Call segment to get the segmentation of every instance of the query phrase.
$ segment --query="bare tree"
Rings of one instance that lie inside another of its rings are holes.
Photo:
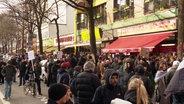
[[[17,15],[13,15],[17,18],[23,19],[22,20],[24,29],[28,29],[29,34],[33,35],[34,26],[36,26],[37,27],[39,43],[40,54],[44,53],[43,52],[42,34],[42,23],[44,22],[45,14],[46,16],[48,12],[46,8],[47,8],[47,0],[17,0],[17,4],[15,5],[11,3],[11,0],[4,0],[4,2],[5,6],[6,6]],[[27,27],[26,25],[27,23]]]
[[[88,20],[88,22],[89,26],[88,24],[89,28],[90,40],[91,52],[93,53],[95,60],[93,61],[96,61],[96,41],[94,29],[94,25],[93,14],[94,7],[93,6],[93,0],[78,0],[79,1],[81,2],[77,2],[77,0],[66,0],[61,0],[63,1],[70,6],[78,10],[80,10],[86,13],[88,17],[89,22]]]
[[[58,21],[61,15],[62,16],[61,14],[60,16],[59,10],[59,6],[62,6],[67,5],[65,3],[63,4],[62,0],[53,0],[55,1],[51,4],[50,5],[48,9],[48,15],[45,15],[45,19],[46,18],[50,21],[48,22],[52,22],[50,23],[54,22],[56,27],[56,32],[58,43],[58,51],[62,50],[60,48],[60,40],[59,36],[60,38],[59,31],[59,25]]]
[[[1,14],[0,17],[1,17],[0,24],[1,24],[0,27],[0,33],[2,34],[0,34],[2,46],[3,48],[3,53],[7,53],[9,48],[10,50],[11,48],[11,52],[12,54],[13,45],[13,41],[16,37],[16,32],[18,29],[16,25],[15,26],[15,22],[14,19],[13,19],[7,16],[9,15],[6,14]],[[9,46],[11,47],[8,47]]]

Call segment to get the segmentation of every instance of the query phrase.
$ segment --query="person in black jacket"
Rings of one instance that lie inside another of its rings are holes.
[[[118,73],[113,69],[107,69],[105,73],[105,83],[106,84],[102,85],[96,89],[92,102],[92,104],[111,104],[111,100],[115,99],[116,98],[124,99],[124,95],[125,91],[118,85]]]
[[[5,100],[9,100],[11,96],[11,89],[13,78],[16,73],[16,69],[15,68],[12,64],[11,60],[10,59],[7,63],[7,64],[1,72],[5,79],[4,82],[4,88],[5,86],[4,91],[4,98]]]
[[[100,80],[97,75],[94,74],[95,64],[91,61],[87,61],[84,65],[83,70],[84,68],[84,72],[82,72],[77,75],[76,82],[77,98],[77,104],[89,104],[92,100],[94,94],[97,87],[101,85]]]
[[[26,72],[27,66],[26,68],[27,63],[28,62],[24,59],[21,60],[20,69],[19,68],[20,72],[19,75],[20,81],[19,82],[19,86],[21,86],[25,84],[26,76]]]
[[[37,88],[39,96],[40,95],[42,95],[41,90],[41,85],[40,76],[42,72],[41,67],[39,63],[39,61],[38,61],[34,64],[34,68],[35,80],[37,84]]]

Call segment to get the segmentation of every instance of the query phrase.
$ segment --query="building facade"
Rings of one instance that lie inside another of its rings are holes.
[[[101,42],[100,45],[97,45],[97,48],[103,52],[120,52],[124,53],[129,52],[134,52],[134,47],[123,47],[121,48],[117,47],[117,49],[107,49],[105,48],[117,39],[126,37],[135,36],[147,35],[162,34],[159,36],[161,36],[166,33],[170,33],[167,35],[161,40],[156,44],[150,49],[152,51],[159,50],[159,52],[172,51],[176,50],[177,36],[177,14],[178,16],[177,0],[94,0],[94,18],[96,30],[98,30],[98,33],[95,33],[96,38],[97,42]],[[86,13],[82,13],[78,12],[76,18],[76,37],[77,35],[76,43],[84,43],[89,42],[89,40],[87,41],[83,38],[84,36],[83,32],[87,30],[88,25],[88,21],[85,14]],[[169,46],[166,48],[160,47],[164,44],[169,44],[171,43],[176,45],[171,47]],[[140,46],[137,48],[150,48],[148,47]],[[126,42],[122,42],[121,44],[127,44]],[[96,36],[99,32],[100,37]],[[88,35],[90,34],[85,34],[86,35],[90,36]],[[140,49],[137,51],[140,52]],[[123,49],[127,48],[127,50]],[[129,49],[132,48],[132,50]]]
[[[60,39],[58,40],[57,38],[57,34],[56,26],[55,22],[51,22],[47,20],[47,22],[43,23],[42,26],[42,33],[43,47],[43,51],[45,52],[58,51],[58,41],[59,41],[60,41],[60,48],[63,49],[65,48],[65,46],[73,44],[74,40],[74,9],[71,7],[65,4],[65,3],[61,1],[58,3],[59,17],[58,21],[59,27],[59,35]],[[50,20],[53,20],[51,19],[56,18],[56,8],[53,8],[51,15],[49,15]],[[48,7],[54,3],[54,1],[52,0],[48,0]],[[39,45],[38,42],[38,37],[37,40],[37,46]],[[37,31],[34,32],[37,33]]]

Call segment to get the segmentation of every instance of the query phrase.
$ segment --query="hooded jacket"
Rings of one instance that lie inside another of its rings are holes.
[[[69,85],[70,76],[69,75],[65,69],[60,68],[57,75],[57,83],[61,83],[64,84]]]
[[[124,90],[120,88],[122,87],[118,86],[120,85],[114,86],[110,83],[110,78],[111,80],[112,75],[118,75],[118,74],[115,70],[111,69],[107,69],[105,75],[105,84],[98,87],[96,91],[95,92],[92,102],[92,104],[109,104],[112,102],[110,101],[116,98],[124,99]]]

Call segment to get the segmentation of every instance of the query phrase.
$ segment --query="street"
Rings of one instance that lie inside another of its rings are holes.
[[[41,86],[42,88],[42,94],[44,94],[40,97],[36,96],[34,98],[31,94],[25,95],[23,91],[23,86],[19,87],[21,86],[18,86],[19,83],[17,82],[15,83],[13,83],[12,88],[12,92],[11,99],[8,101],[3,100],[3,91],[4,85],[0,85],[0,104],[46,104],[47,100],[47,93],[48,87],[42,82]],[[19,80],[17,77],[17,81]]]

